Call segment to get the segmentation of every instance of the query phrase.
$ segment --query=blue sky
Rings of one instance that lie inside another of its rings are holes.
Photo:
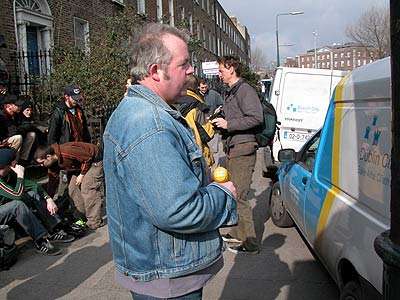
[[[345,35],[345,29],[347,25],[355,22],[365,10],[372,6],[389,6],[389,0],[338,0],[332,1],[319,0],[218,0],[228,14],[237,16],[242,24],[247,26],[251,39],[251,45],[261,47],[268,61],[276,60],[276,33],[275,26],[276,14],[285,12],[296,11],[304,11],[304,15],[292,16],[279,16],[279,44],[294,44],[294,46],[286,47],[280,47],[280,53],[281,59],[287,56],[294,56],[307,50],[314,48],[314,38],[313,31],[317,31],[317,47],[334,43],[342,43],[348,41]]]

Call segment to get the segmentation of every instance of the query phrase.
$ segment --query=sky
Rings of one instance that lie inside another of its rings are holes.
[[[294,46],[281,46],[279,50],[282,63],[285,57],[300,54],[314,48],[314,37],[313,32],[317,32],[316,45],[319,47],[336,43],[342,43],[350,41],[345,34],[345,30],[347,25],[355,23],[365,10],[373,6],[384,6],[389,7],[389,0],[336,0],[332,1],[324,0],[219,0],[219,2],[224,8],[228,15],[233,15],[239,18],[240,23],[246,26],[250,35],[252,48],[257,47],[261,48],[268,62],[272,61],[276,62],[276,14],[297,11],[303,11],[304,15],[286,16],[278,16],[278,25],[279,45],[290,44]]]

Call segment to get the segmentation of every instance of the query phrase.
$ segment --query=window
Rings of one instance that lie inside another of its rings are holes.
[[[327,62],[327,68],[331,67],[330,66],[330,62]]]
[[[344,53],[342,53],[344,52],[340,53],[340,57],[343,58],[344,57]]]
[[[301,62],[304,62],[304,57],[301,57]]]
[[[162,6],[163,0],[157,0],[157,21],[162,23],[163,22],[162,18],[163,20],[163,8]]]
[[[85,20],[74,17],[74,32],[75,46],[81,50],[87,52],[89,51],[89,23]]]
[[[219,19],[219,12],[217,7],[216,10],[216,22],[218,26],[220,26]]]
[[[358,58],[359,57],[361,57],[361,52],[359,50],[357,53]]]
[[[146,5],[145,0],[137,0],[137,10],[138,14],[140,14],[144,15],[146,12],[146,7],[145,7]]]
[[[326,57],[328,59],[330,59],[330,55],[328,53]]]
[[[185,8],[183,7],[181,7],[180,11],[181,9],[181,21],[184,21],[185,19]]]
[[[317,152],[320,140],[320,132],[319,132],[311,139],[303,149],[304,149],[300,154],[299,152],[300,157],[299,164],[309,171],[312,172],[314,167],[316,152]]]
[[[206,0],[206,9],[208,14],[210,14],[210,5],[209,0]]]
[[[347,52],[347,57],[350,57],[351,55],[351,53],[349,52]]]
[[[359,67],[360,65],[361,67],[361,60],[359,58],[357,62]]]
[[[325,62],[322,62],[322,68],[325,68]]]
[[[197,30],[196,28],[197,33],[197,37],[200,41],[201,37],[201,34],[200,23],[201,22],[197,21]]]
[[[169,12],[170,18],[169,22],[171,26],[174,26],[174,2],[173,0],[169,0]]]
[[[217,39],[217,55],[220,56],[221,56],[220,45],[221,42],[219,36]]]
[[[341,63],[341,67],[344,67],[344,61],[339,62]]]
[[[207,49],[207,45],[206,34],[205,28],[203,25],[202,33],[203,47]]]
[[[213,50],[212,44],[213,46],[212,41],[212,36],[210,31],[208,32],[209,42],[209,49],[211,53]]]
[[[351,60],[347,60],[347,65],[349,68],[351,64],[350,61]]]
[[[189,29],[191,34],[193,34],[193,18],[192,14],[189,14]]]
[[[124,0],[113,0],[111,1],[119,4],[124,5]]]
[[[334,55],[334,58],[337,58],[338,56],[338,54],[336,52]]]

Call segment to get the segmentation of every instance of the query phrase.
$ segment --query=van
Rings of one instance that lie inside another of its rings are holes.
[[[298,151],[304,144],[316,131],[322,127],[323,123],[332,93],[337,83],[345,76],[346,72],[342,71],[334,70],[303,68],[298,68],[278,67],[276,72],[269,98],[277,113],[277,118],[280,123],[280,128],[279,135],[276,135],[273,146],[273,157],[276,162],[279,149],[284,148],[291,148]]]
[[[270,201],[271,220],[280,228],[295,225],[337,283],[341,291],[341,299],[380,299],[382,290],[382,273],[383,263],[374,250],[374,239],[384,231],[388,230],[390,225],[391,103],[390,76],[390,58],[386,58],[354,70],[339,83],[334,92],[322,129],[316,132],[300,150],[284,149],[279,151],[278,156],[281,163],[277,172],[278,182],[273,184]]]

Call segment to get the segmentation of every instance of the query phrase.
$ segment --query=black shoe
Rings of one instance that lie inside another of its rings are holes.
[[[60,230],[53,234],[48,237],[49,240],[55,243],[67,243],[71,242],[75,240],[75,237],[66,233],[64,230]]]
[[[243,245],[240,245],[236,246],[229,246],[228,245],[227,250],[235,254],[257,254],[261,251],[258,249],[254,250],[250,250],[246,249]]]
[[[229,234],[222,234],[221,236],[223,241],[227,243],[242,243],[242,241],[238,239],[235,238]]]
[[[51,244],[51,243],[48,239],[44,238],[34,242],[34,246],[35,246],[37,252],[45,255],[49,255],[53,256],[61,254],[62,250],[58,248]]]

